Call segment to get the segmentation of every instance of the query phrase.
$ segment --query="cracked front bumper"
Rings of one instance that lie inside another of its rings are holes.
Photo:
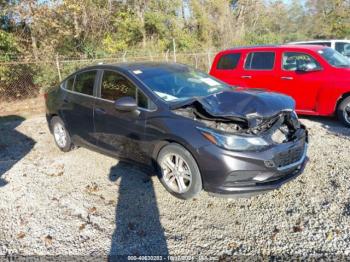
[[[266,150],[258,152],[235,152],[221,149],[213,145],[201,148],[197,152],[202,156],[198,159],[203,159],[207,160],[199,164],[202,175],[204,190],[212,194],[230,197],[244,197],[254,195],[279,188],[302,173],[308,160],[307,156],[308,140],[308,133],[303,127],[298,133],[297,137],[293,141],[273,146]]]

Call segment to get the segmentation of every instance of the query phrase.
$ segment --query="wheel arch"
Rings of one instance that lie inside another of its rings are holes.
[[[344,93],[339,97],[337,101],[334,109],[334,113],[337,113],[337,110],[339,106],[343,100],[350,96],[350,92],[345,92],[347,93]]]
[[[196,163],[200,172],[200,175],[203,182],[203,177],[201,168],[197,159],[193,153],[186,145],[186,144],[181,142],[174,139],[165,139],[163,140],[158,142],[156,146],[154,147],[152,155],[152,165],[154,169],[157,173],[158,176],[159,174],[159,167],[157,163],[157,161],[160,151],[166,146],[172,143],[178,144],[188,151],[192,156]]]

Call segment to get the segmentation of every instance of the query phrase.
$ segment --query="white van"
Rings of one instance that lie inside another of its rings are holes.
[[[348,56],[346,57],[350,58],[350,40],[314,40],[312,41],[301,41],[288,43],[288,44],[301,45],[322,45],[330,47],[334,49],[345,56]]]

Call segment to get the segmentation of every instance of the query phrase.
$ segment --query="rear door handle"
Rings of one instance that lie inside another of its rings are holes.
[[[295,78],[291,77],[281,77],[282,80],[293,80]]]
[[[103,109],[101,108],[97,108],[94,110],[98,113],[102,114],[106,114],[106,111]]]
[[[252,77],[253,76],[245,75],[243,76],[241,76],[241,78],[246,79],[251,79]]]

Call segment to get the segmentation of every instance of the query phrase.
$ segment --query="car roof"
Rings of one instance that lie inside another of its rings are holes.
[[[317,51],[326,47],[319,45],[299,45],[287,44],[285,45],[268,45],[248,46],[243,46],[230,48],[223,51],[222,52],[228,51],[239,50],[268,50],[287,49],[298,49],[302,50],[309,49],[307,50]]]
[[[125,71],[142,70],[144,70],[150,68],[164,68],[175,69],[179,69],[187,67],[186,65],[178,63],[168,62],[151,62],[147,61],[145,62],[133,62],[113,63],[105,63],[107,64],[101,63],[97,65],[96,65],[85,67],[77,71],[83,71],[91,69],[113,69],[113,68]]]

